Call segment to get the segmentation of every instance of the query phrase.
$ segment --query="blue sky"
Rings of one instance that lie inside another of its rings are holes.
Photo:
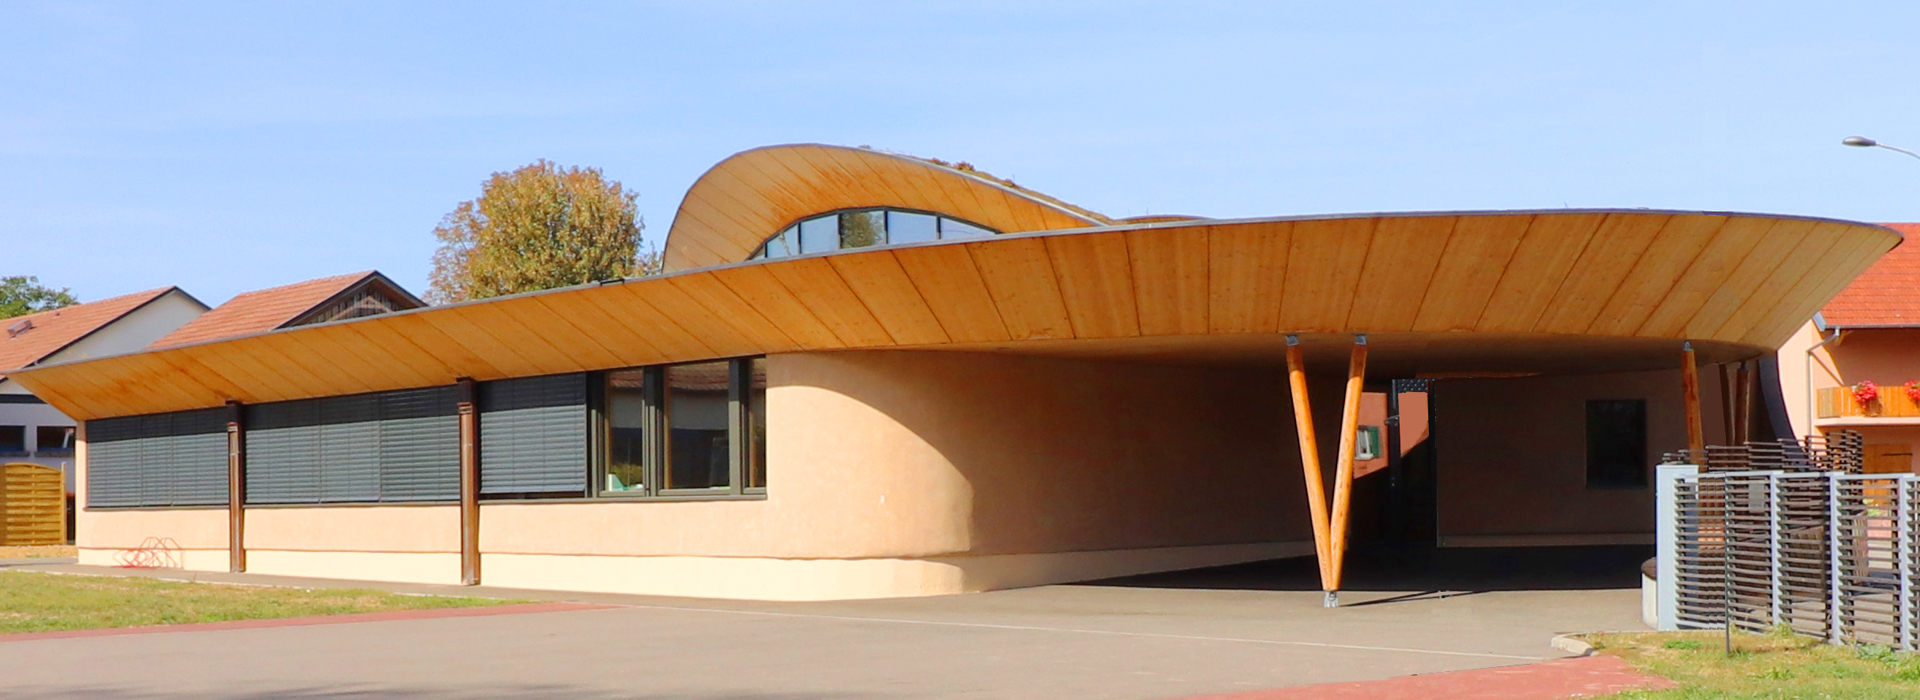
[[[1047,2],[701,3],[13,3],[0,4],[0,274],[35,274],[88,300],[175,283],[213,304],[246,290],[373,267],[423,292],[436,222],[491,174],[541,159],[600,168],[639,192],[649,240],[663,239],[685,188],[709,166],[737,150],[787,141],[862,145],[967,162],[1106,214],[1186,213],[1225,217],[1429,209],[1631,207],[1761,211],[1884,221],[1920,221],[1920,159],[1837,143],[1856,132],[1920,151],[1920,3],[1598,2],[1051,3]]]

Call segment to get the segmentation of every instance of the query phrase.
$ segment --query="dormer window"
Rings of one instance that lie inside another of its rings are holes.
[[[949,217],[930,213],[888,209],[864,209],[838,212],[807,218],[770,237],[748,259],[779,258],[838,250],[992,235],[997,231]]]

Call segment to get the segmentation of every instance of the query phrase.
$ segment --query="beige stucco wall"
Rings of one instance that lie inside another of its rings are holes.
[[[1434,383],[1439,490],[1439,533],[1442,540],[1518,543],[1514,536],[1574,543],[1635,541],[1615,535],[1652,533],[1654,489],[1587,489],[1585,481],[1585,401],[1603,399],[1644,399],[1647,403],[1649,473],[1661,454],[1686,448],[1686,430],[1679,370],[1670,371],[1500,379],[1451,379]],[[1724,444],[1721,391],[1716,371],[1700,372],[1703,427],[1708,444]]]
[[[482,578],[491,585],[730,597],[817,599],[948,593],[1076,580],[1306,554],[1310,537],[1284,380],[1278,369],[1209,368],[943,352],[860,352],[777,356],[769,360],[769,492],[765,499],[678,502],[609,500],[483,503],[481,518]],[[247,514],[248,566],[255,573],[450,583],[458,579],[458,512],[454,506],[250,507]],[[225,554],[225,511],[110,511],[85,514],[101,543],[175,522],[196,524],[186,539]],[[1338,425],[1339,377],[1316,379],[1315,400],[1329,469]]]
[[[917,558],[1150,549],[1201,545],[1293,541],[1308,537],[1290,423],[1278,372],[1166,366],[946,352],[858,352],[776,356],[769,361],[769,495],[764,501],[491,503],[482,505],[482,550],[490,554],[807,559]]]

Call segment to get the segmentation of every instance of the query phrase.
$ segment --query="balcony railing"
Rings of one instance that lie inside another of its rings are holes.
[[[1920,417],[1920,403],[1916,403],[1908,394],[1905,386],[1901,385],[1879,386],[1875,400],[1863,404],[1857,400],[1852,387],[1831,387],[1818,389],[1816,395],[1816,412],[1818,418],[1881,417]]]

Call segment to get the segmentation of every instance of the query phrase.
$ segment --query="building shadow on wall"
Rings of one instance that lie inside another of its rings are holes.
[[[1356,546],[1347,555],[1342,589],[1347,591],[1402,592],[1424,597],[1469,592],[1539,590],[1592,590],[1638,588],[1641,563],[1654,554],[1650,545],[1489,548],[1446,548],[1386,545]],[[1144,588],[1291,591],[1319,591],[1321,587],[1316,560],[1310,556],[1217,567],[1131,576],[1087,582],[1078,585]]]

